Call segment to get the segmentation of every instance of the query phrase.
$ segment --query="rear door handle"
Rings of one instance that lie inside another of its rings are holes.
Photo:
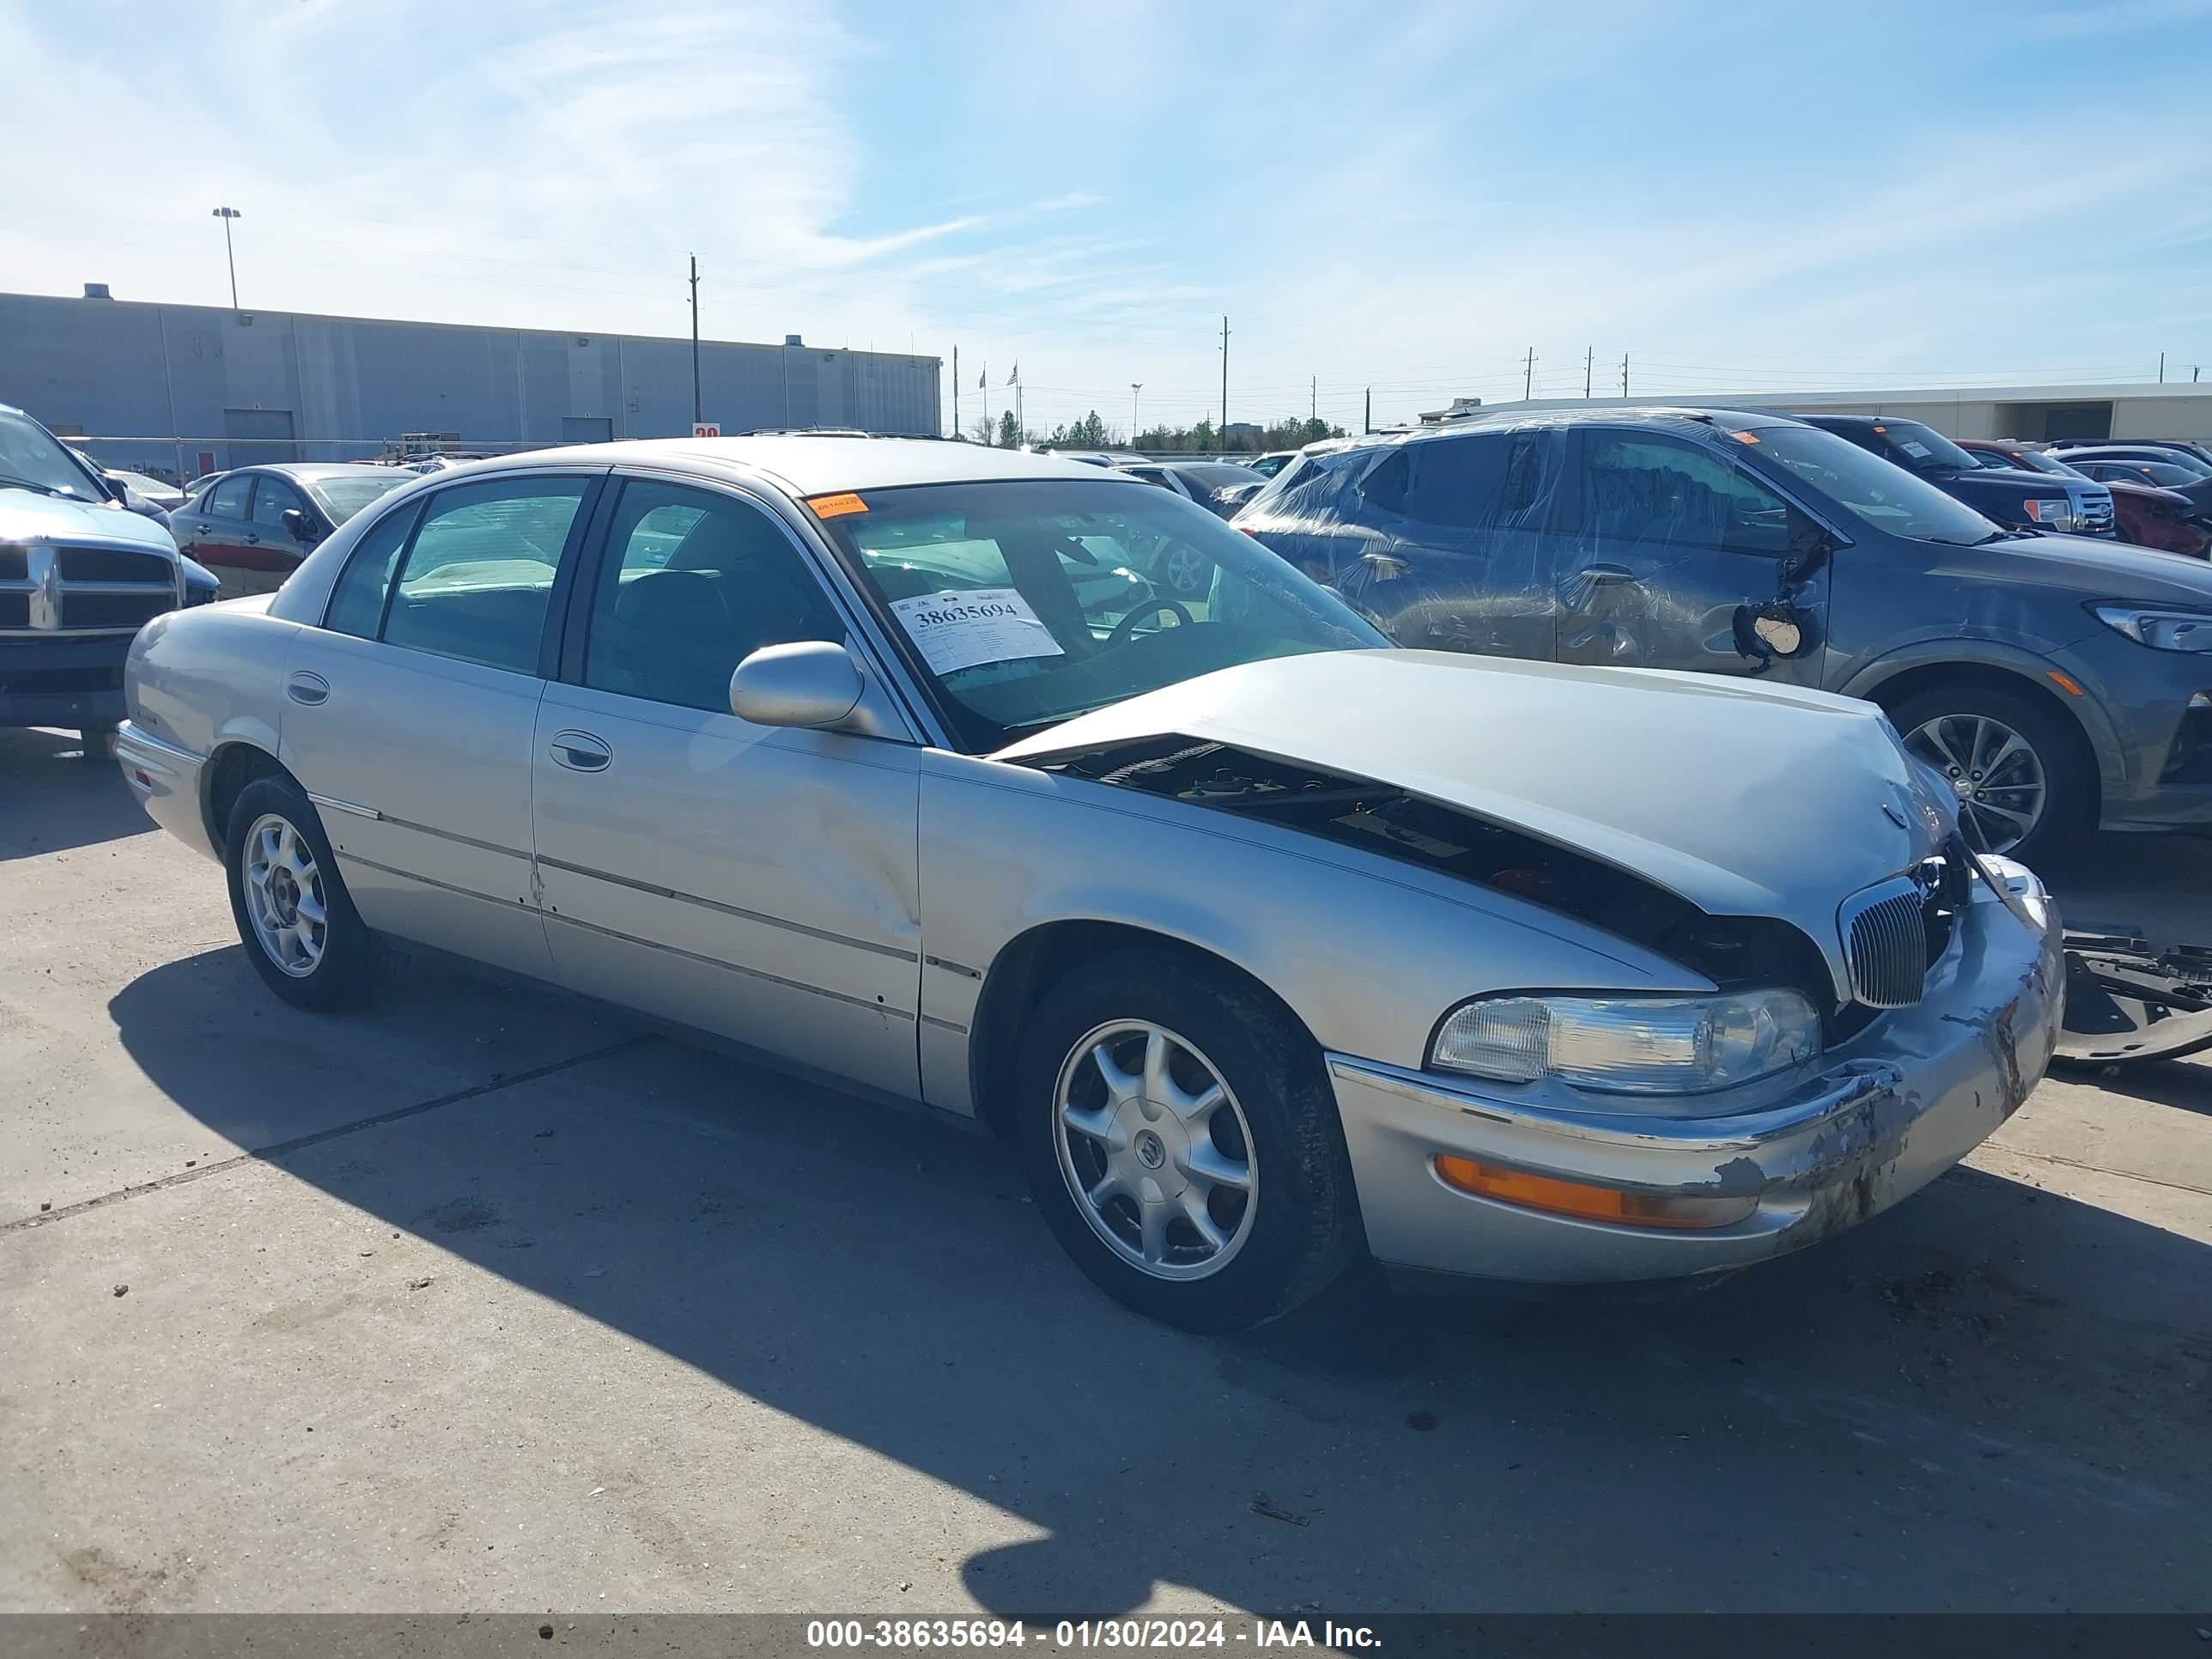
[[[611,750],[605,741],[589,733],[572,729],[557,732],[551,741],[550,754],[555,762],[570,769],[594,772],[605,769],[611,763]]]
[[[1583,567],[1579,574],[1594,586],[1632,582],[1635,579],[1633,572],[1625,566],[1613,563],[1595,563]]]
[[[302,671],[289,676],[286,689],[287,694],[294,702],[308,706],[319,705],[327,701],[330,687],[323,678],[313,672]]]

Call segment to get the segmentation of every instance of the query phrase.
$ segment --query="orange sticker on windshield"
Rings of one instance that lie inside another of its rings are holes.
[[[1753,432],[1747,430],[1738,430],[1729,434],[1739,442],[1747,445],[1758,445],[1760,441]]]
[[[819,519],[827,519],[867,512],[869,507],[857,494],[847,492],[808,498],[805,502]]]

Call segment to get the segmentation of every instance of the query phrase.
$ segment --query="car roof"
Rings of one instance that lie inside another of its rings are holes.
[[[513,465],[672,466],[746,471],[780,485],[800,498],[828,492],[932,484],[1031,479],[1099,481],[1115,477],[1111,469],[1028,453],[940,440],[888,438],[862,441],[816,434],[698,439],[630,440],[538,450],[468,465],[457,472],[482,477]]]
[[[225,476],[246,472],[270,473],[307,483],[365,475],[392,476],[399,470],[372,463],[319,463],[272,462],[252,464],[232,469]]]
[[[1418,427],[1402,427],[1337,439],[1318,441],[1298,452],[1302,456],[1352,453],[1364,449],[1449,439],[1477,432],[1530,431],[1574,427],[1614,426],[1703,434],[1802,423],[1797,417],[1772,411],[1719,406],[1654,404],[1568,410],[1499,411],[1460,417]]]

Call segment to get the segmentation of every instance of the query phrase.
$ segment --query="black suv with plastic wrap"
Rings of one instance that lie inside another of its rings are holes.
[[[2097,537],[2010,532],[1925,480],[1829,432],[1773,414],[1633,407],[1601,411],[1492,416],[1367,437],[1288,466],[1233,522],[1285,557],[1329,580],[1403,645],[1621,667],[1765,677],[1875,701],[1960,796],[1966,835],[1983,848],[2046,860],[2087,830],[2212,826],[2212,568]],[[1685,755],[1684,786],[1726,791],[1726,756]],[[1717,810],[1757,811],[1756,801],[1716,799]]]

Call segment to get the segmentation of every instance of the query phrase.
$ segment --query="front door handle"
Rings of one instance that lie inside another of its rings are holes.
[[[245,533],[242,538],[245,544],[251,545],[258,545],[260,539],[257,534],[250,532]]]
[[[1632,582],[1635,580],[1634,573],[1626,567],[1616,563],[1593,563],[1582,568],[1578,574],[1593,586],[1612,585]]]
[[[327,700],[330,689],[326,681],[319,675],[304,670],[289,676],[286,689],[288,696],[296,702],[309,706],[319,705]]]
[[[611,763],[611,750],[605,741],[589,733],[572,729],[557,732],[551,741],[550,752],[554,762],[570,769],[595,772],[605,769]]]

